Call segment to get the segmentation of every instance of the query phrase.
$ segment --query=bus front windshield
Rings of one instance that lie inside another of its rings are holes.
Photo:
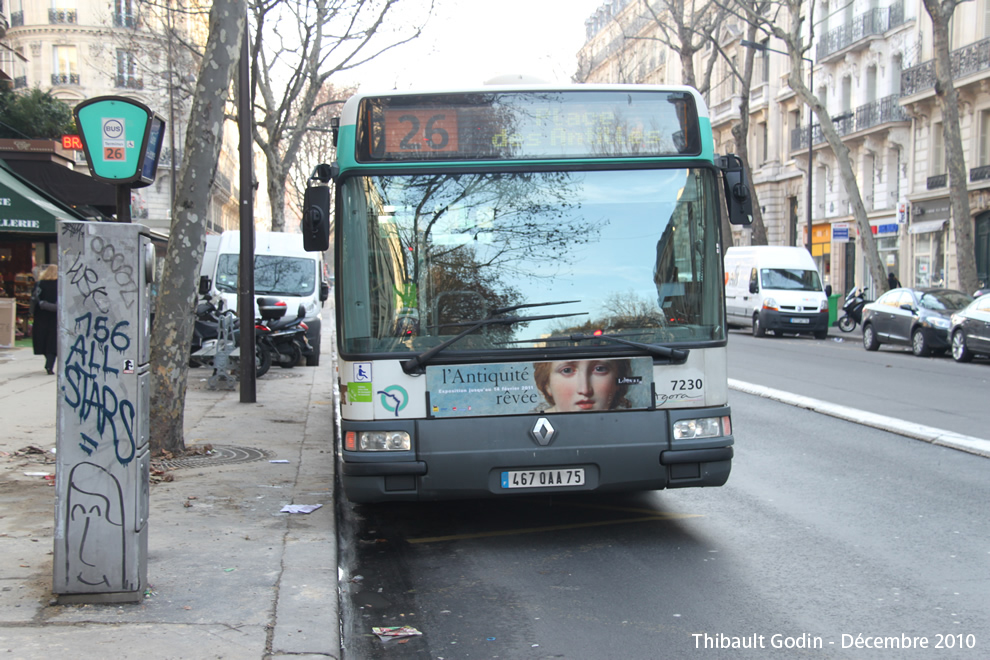
[[[714,170],[681,168],[564,172],[494,172],[352,176],[342,181],[338,278],[342,342],[345,353],[423,352],[479,324],[445,351],[504,351],[565,348],[596,343],[570,337],[598,332],[641,343],[699,342],[724,339],[718,244],[719,203]]]

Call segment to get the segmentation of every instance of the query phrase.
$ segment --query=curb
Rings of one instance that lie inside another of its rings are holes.
[[[815,399],[733,379],[728,379],[730,389],[792,405],[837,418],[941,446],[958,450],[985,457],[990,458],[990,440],[981,439],[923,425],[904,421],[873,413],[826,402]]]

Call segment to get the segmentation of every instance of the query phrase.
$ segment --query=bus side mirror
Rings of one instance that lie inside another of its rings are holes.
[[[325,302],[329,297],[329,282],[325,281],[321,281],[320,288],[320,298],[321,302]]]
[[[205,296],[209,294],[211,286],[211,281],[209,277],[210,276],[202,275],[200,279],[199,285],[198,292],[200,296]]]
[[[335,176],[334,166],[320,164],[315,170],[304,193],[302,217],[302,229],[304,249],[311,252],[323,252],[329,249],[330,219],[330,189],[328,184]]]
[[[750,226],[753,222],[752,197],[741,159],[733,154],[729,154],[719,158],[719,165],[723,172],[724,190],[730,225]]]

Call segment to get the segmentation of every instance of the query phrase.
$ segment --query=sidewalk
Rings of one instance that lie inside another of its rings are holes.
[[[44,477],[26,473],[54,473],[56,378],[43,373],[43,359],[24,348],[0,349],[0,580],[0,654],[12,660],[61,657],[82,658],[225,658],[340,657],[333,481],[333,370],[327,355],[319,368],[274,369],[257,381],[257,404],[240,404],[238,391],[211,391],[207,387],[208,370],[191,368],[185,412],[186,447],[216,446],[219,456],[188,459],[171,471],[174,481],[151,484],[147,592],[141,603],[120,605],[56,605],[51,591],[55,488]],[[322,504],[311,514],[279,513],[285,504]],[[48,453],[25,453],[20,450],[34,446]]]

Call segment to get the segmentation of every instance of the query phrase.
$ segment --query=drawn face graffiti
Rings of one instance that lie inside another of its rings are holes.
[[[70,473],[67,505],[68,517],[66,529],[66,578],[70,585],[89,587],[99,585],[118,590],[124,590],[124,532],[122,491],[119,483],[114,476],[101,467],[92,463],[84,462],[75,466]]]

